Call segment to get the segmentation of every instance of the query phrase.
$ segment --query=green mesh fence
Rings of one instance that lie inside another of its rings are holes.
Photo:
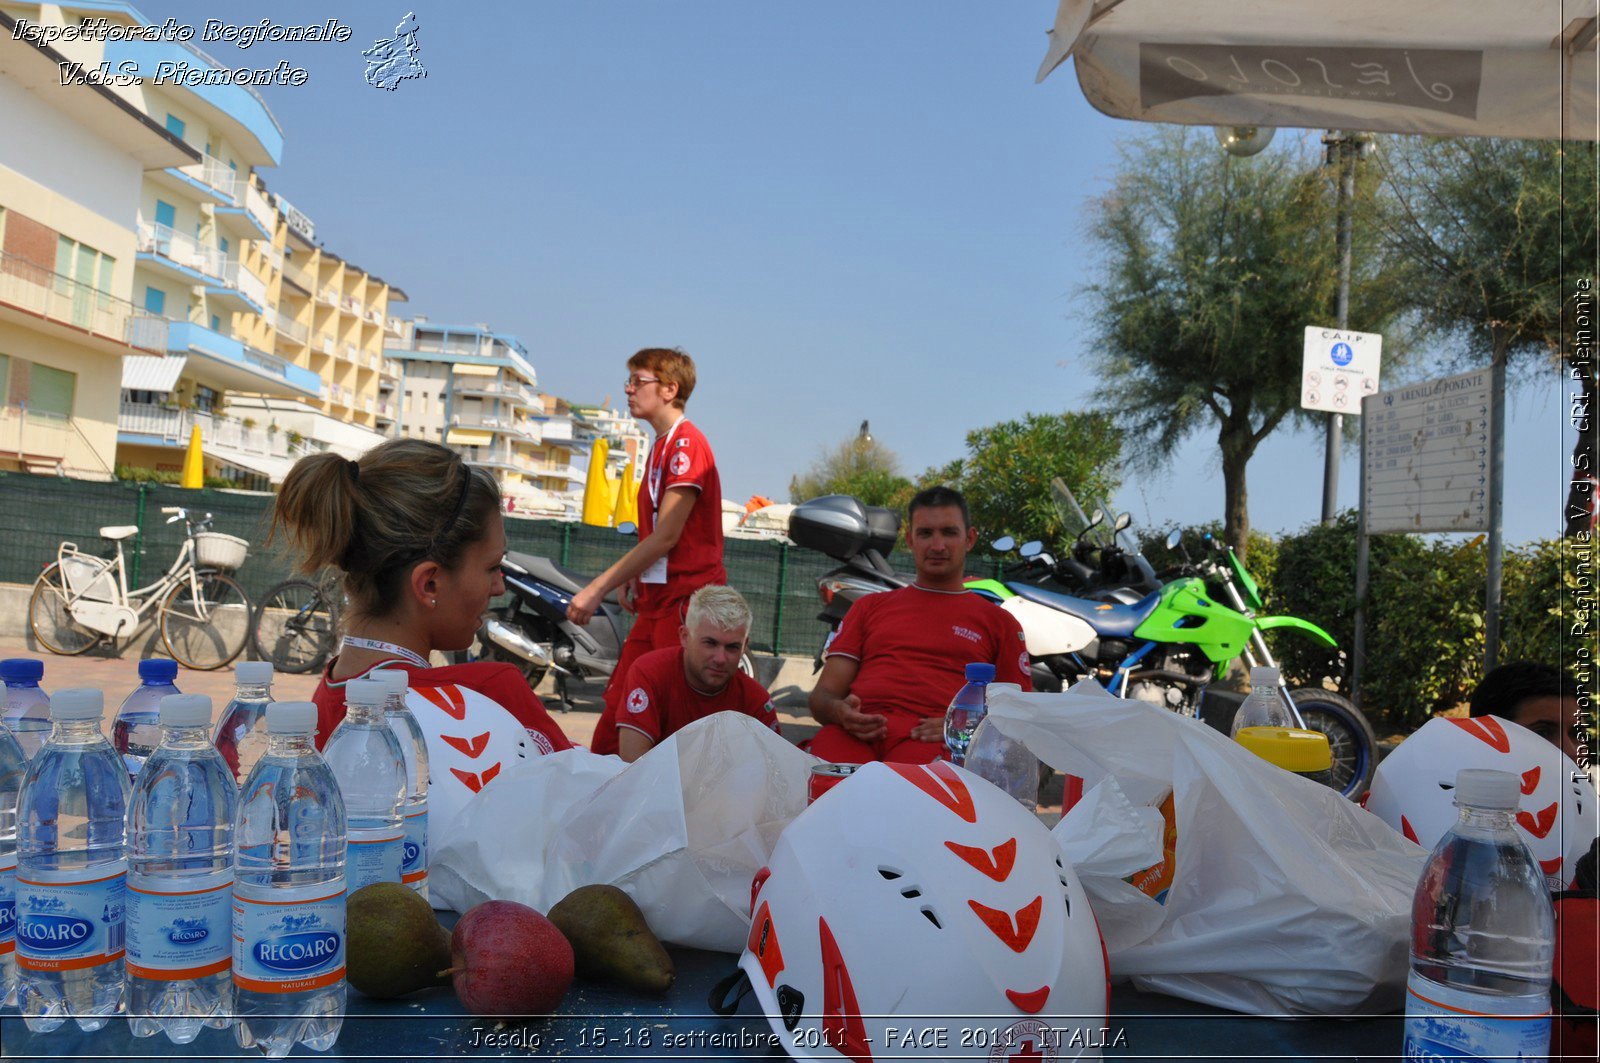
[[[245,538],[251,543],[249,559],[235,576],[255,600],[291,572],[293,559],[280,544],[265,546],[272,495],[222,490],[189,490],[158,484],[104,483],[0,473],[0,582],[31,584],[45,565],[54,560],[60,541],[71,540],[85,551],[111,553],[97,531],[106,525],[136,525],[141,533],[123,542],[130,588],[151,584],[175,561],[184,536],[183,522],[167,524],[161,508],[177,506],[214,515],[213,530]],[[821,647],[826,631],[816,617],[821,607],[816,588],[818,579],[838,564],[827,556],[777,540],[726,539],[725,560],[730,584],[746,595],[754,615],[749,644],[754,652],[811,656]],[[599,574],[637,541],[611,530],[572,523],[512,518],[505,523],[511,550],[548,557],[584,575]],[[976,553],[969,558],[969,574],[995,576],[996,562]],[[909,559],[898,553],[890,561],[897,569],[910,570]]]

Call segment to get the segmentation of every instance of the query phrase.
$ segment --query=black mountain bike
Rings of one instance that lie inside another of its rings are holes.
[[[328,573],[314,579],[294,578],[280,583],[269,590],[262,600],[255,614],[251,632],[252,644],[259,659],[271,661],[277,671],[299,674],[320,669],[334,653],[339,639],[339,607],[341,595],[336,574]]]

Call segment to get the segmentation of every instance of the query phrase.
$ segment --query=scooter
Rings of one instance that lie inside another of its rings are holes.
[[[787,534],[800,547],[821,552],[842,564],[817,579],[817,591],[823,607],[817,618],[829,627],[828,636],[814,658],[814,673],[821,669],[825,653],[850,607],[859,599],[870,594],[909,586],[912,578],[893,571],[885,558],[897,541],[901,525],[899,514],[884,507],[869,507],[848,495],[827,495],[801,503],[791,512]]]

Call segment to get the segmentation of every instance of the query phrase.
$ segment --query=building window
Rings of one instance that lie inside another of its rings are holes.
[[[148,285],[145,290],[144,307],[148,312],[162,317],[165,312],[166,292]]]
[[[221,321],[219,315],[212,314],[210,318],[210,327],[213,332],[221,332]]]
[[[0,403],[9,403],[8,392],[9,369],[10,361],[9,356],[0,353]]]
[[[27,405],[30,414],[67,420],[72,416],[76,374],[35,363],[30,366]]]
[[[165,121],[165,128],[180,140],[184,138],[186,128],[186,124],[180,119],[168,112]]]
[[[175,226],[175,207],[171,204],[158,199],[155,204],[155,225],[164,226],[172,230]]]
[[[220,398],[219,392],[206,386],[196,384],[194,390],[193,403],[196,410],[206,413],[213,413],[217,406]]]
[[[226,237],[219,237],[218,243],[219,249],[225,257],[227,255],[230,249],[230,243]]]

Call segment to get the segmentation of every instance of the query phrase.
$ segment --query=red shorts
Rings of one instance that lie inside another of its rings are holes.
[[[826,762],[860,764],[877,761],[896,763],[925,764],[944,757],[946,752],[943,741],[924,742],[912,739],[909,732],[924,718],[902,713],[885,713],[886,731],[883,737],[873,742],[866,742],[853,736],[837,724],[826,724],[810,741],[809,752]]]
[[[591,740],[590,750],[601,755],[618,753],[617,717],[623,684],[635,661],[652,650],[678,646],[687,598],[667,603],[662,611],[638,614],[619,652],[619,661],[609,680],[604,693],[604,707]]]

